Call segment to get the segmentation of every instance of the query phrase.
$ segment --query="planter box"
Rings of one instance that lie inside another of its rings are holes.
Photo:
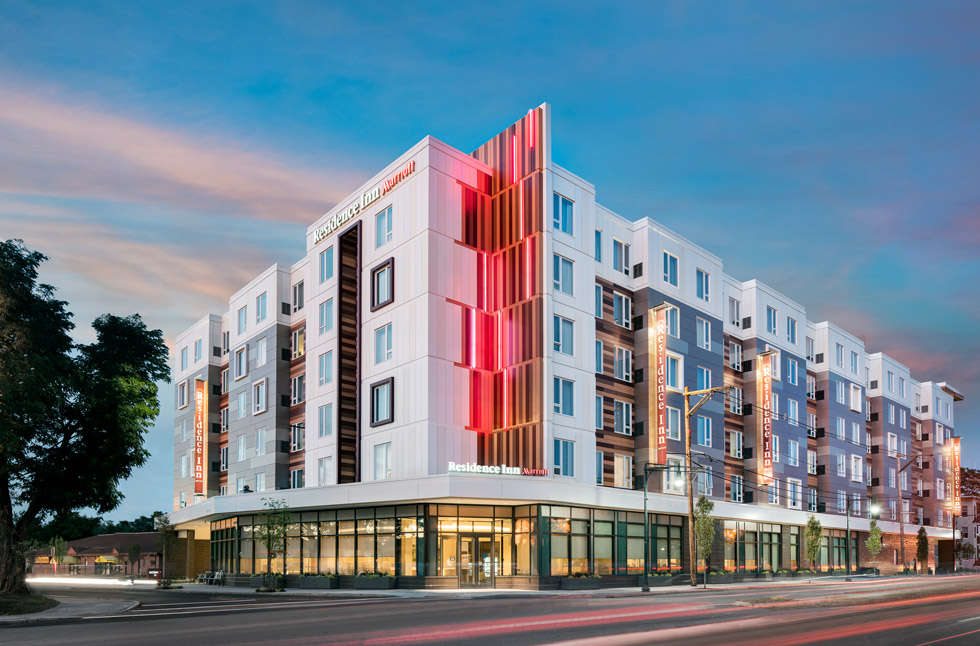
[[[338,579],[335,577],[299,577],[299,588],[304,589],[334,589],[338,588]]]
[[[772,581],[773,577],[773,573],[759,573],[756,575],[756,579],[762,581]]]
[[[392,589],[396,587],[396,577],[386,576],[388,577],[363,577],[359,576],[354,578],[354,589],[367,589],[371,590],[382,589]]]
[[[726,574],[709,574],[708,579],[708,584],[729,584],[733,583],[733,576],[730,572]]]
[[[564,577],[560,579],[560,589],[565,590],[596,590],[601,588],[601,579],[592,577]]]
[[[654,576],[650,575],[648,579],[650,587],[661,587],[673,585],[674,575],[662,576]],[[642,584],[642,575],[640,578]]]
[[[266,576],[261,575],[252,575],[249,580],[251,587],[259,588],[265,585]],[[281,576],[275,576],[271,578],[273,586],[277,588],[284,588],[284,578]]]

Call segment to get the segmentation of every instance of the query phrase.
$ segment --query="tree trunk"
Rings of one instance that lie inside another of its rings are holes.
[[[25,578],[26,574],[23,556],[19,554],[16,548],[16,539],[9,493],[9,485],[5,477],[0,484],[0,593],[29,593]]]

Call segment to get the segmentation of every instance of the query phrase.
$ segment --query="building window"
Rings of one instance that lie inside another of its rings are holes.
[[[861,412],[863,407],[864,399],[861,387],[856,384],[850,384],[850,409],[856,412]]]
[[[597,263],[602,263],[602,232],[596,228],[595,233],[595,239],[594,258]]]
[[[200,361],[202,357],[203,351],[203,339],[197,339],[194,343],[194,351],[193,360],[195,364]]]
[[[265,291],[256,297],[256,322],[259,323],[263,322],[267,317],[267,293]]]
[[[615,454],[614,459],[614,486],[622,488],[632,489],[633,485],[633,460],[632,456]]]
[[[180,477],[184,478],[188,477],[189,469],[189,456],[183,455],[180,459]]]
[[[697,472],[695,476],[697,483],[697,495],[712,496],[713,475],[711,467],[705,467],[704,470]]]
[[[696,269],[697,293],[697,297],[702,300],[709,302],[710,300],[710,274],[700,269]]]
[[[237,380],[243,378],[247,375],[248,367],[247,346],[243,346],[234,352],[235,378]]]
[[[596,373],[601,374],[603,373],[603,342],[599,340],[596,340],[595,345],[595,369]]]
[[[620,240],[614,240],[613,252],[614,250],[613,261],[614,270],[630,277],[631,268],[630,265],[630,245],[619,241]]]
[[[732,297],[729,297],[729,320],[731,325],[737,328],[741,328],[740,305],[740,301]]]
[[[318,486],[324,486],[328,484],[330,471],[332,470],[332,457],[318,458],[317,470],[318,474],[317,483]]]
[[[290,451],[294,452],[303,451],[305,444],[305,422],[301,422],[290,426]]]
[[[744,488],[743,481],[743,476],[739,475],[730,475],[731,491],[731,501],[734,502],[739,503],[743,502],[744,493],[743,492]]]
[[[681,380],[680,376],[681,372],[681,359],[676,356],[667,354],[666,359],[666,386],[671,389],[677,390],[681,390]]]
[[[741,459],[743,456],[743,432],[731,430],[730,433],[730,453],[732,457]]]
[[[807,474],[817,474],[817,453],[812,450],[807,450]]]
[[[729,392],[729,411],[734,414],[740,415],[743,414],[743,389],[734,386]]]
[[[247,390],[243,390],[237,395],[238,409],[238,419],[242,419],[246,417],[248,409],[247,404]]]
[[[374,480],[382,480],[391,479],[392,475],[390,457],[391,459],[391,442],[384,443],[375,445],[374,450]]]
[[[292,332],[291,337],[291,355],[294,360],[305,355],[305,328],[300,328]]]
[[[370,426],[376,426],[393,422],[394,411],[393,388],[393,376],[389,378],[372,384],[370,388],[372,409]]]
[[[805,342],[805,348],[806,360],[809,362],[815,362],[815,344],[813,339],[809,337],[806,337]]]
[[[665,313],[666,325],[667,333],[676,338],[680,338],[679,325],[679,308],[672,306],[668,306]]]
[[[779,437],[776,435],[772,435],[772,459],[774,463],[778,463],[780,455],[779,446]]]
[[[860,455],[851,455],[851,480],[855,482],[862,482],[864,478],[863,472],[864,456]]]
[[[298,468],[290,470],[290,489],[297,489],[305,487],[305,468]]]
[[[392,324],[390,323],[375,330],[375,363],[379,364],[392,358]]]
[[[574,235],[573,228],[573,202],[567,198],[557,193],[553,193],[553,228],[569,235]]]
[[[622,348],[615,347],[614,378],[630,382],[632,381],[632,369],[633,355],[632,351]]]
[[[852,374],[857,375],[859,372],[859,357],[857,352],[851,350],[850,356],[851,370]]]
[[[818,424],[818,421],[815,413],[807,413],[807,426],[806,428],[808,437],[816,437],[816,433]]]
[[[566,440],[555,439],[553,447],[554,449],[554,475],[574,477],[574,443]]]
[[[220,390],[221,394],[227,394],[229,391],[229,370],[226,368],[221,371],[220,376]]]
[[[299,375],[291,379],[291,405],[297,405],[305,401],[305,375]]]
[[[330,247],[319,254],[319,282],[322,284],[333,277],[333,247]]]
[[[888,421],[889,424],[895,424],[895,406],[890,403],[887,405]]]
[[[333,366],[332,355],[332,351],[328,351],[328,352],[320,354],[318,358],[318,385],[323,386],[332,382],[332,370]]]
[[[238,437],[237,442],[237,461],[240,462],[245,461],[247,456],[246,449],[246,436],[243,434]]]
[[[852,499],[851,514],[854,516],[861,516],[861,495],[857,493],[852,493]]]
[[[220,408],[220,429],[223,433],[229,429],[229,411],[228,407]]]
[[[818,494],[817,489],[811,487],[808,491],[808,498],[807,511],[812,512],[816,512],[818,507]]]
[[[333,431],[333,423],[332,404],[329,403],[318,407],[318,437],[322,438],[330,436]]]
[[[742,347],[738,342],[731,341],[729,344],[729,367],[740,372],[742,369]]]
[[[837,475],[840,477],[846,477],[846,463],[844,454],[840,453],[836,455],[837,469]]]
[[[333,299],[329,299],[319,304],[319,334],[322,335],[332,330],[333,324]]]
[[[376,248],[379,248],[392,240],[392,207],[391,206],[376,215]]]
[[[904,377],[899,377],[899,395],[905,398],[906,394],[906,381]]]
[[[787,380],[789,384],[794,385],[798,385],[798,363],[795,359],[787,358]]]
[[[596,474],[595,481],[597,485],[603,485],[603,451],[596,451],[596,461],[595,470]]]
[[[778,481],[774,481],[768,485],[768,502],[771,504],[779,504],[779,500]]]
[[[178,408],[186,408],[189,404],[189,396],[188,398],[189,383],[187,379],[178,383],[177,392],[177,404]]]
[[[787,420],[790,425],[797,426],[799,422],[798,421],[798,401],[791,399],[787,399]]]
[[[267,360],[267,338],[262,338],[256,341],[256,366],[259,367],[263,366]],[[303,344],[305,347],[305,338]]]
[[[861,428],[860,424],[856,422],[852,422],[851,443],[858,445],[862,444],[860,432]]]
[[[229,455],[229,450],[228,446],[221,447],[219,452],[220,458],[220,465],[219,467],[221,471],[228,471]]]
[[[596,430],[603,430],[603,397],[600,395],[596,395],[595,398],[596,411],[595,422],[595,426]]]
[[[711,430],[711,418],[703,416],[697,416],[697,444],[701,446],[710,447],[712,446]]]
[[[795,479],[787,479],[787,495],[789,508],[794,509],[801,509],[802,503],[802,481]]]
[[[554,324],[554,351],[571,356],[574,354],[574,327],[572,321],[563,317],[555,315],[553,318]]]
[[[571,260],[557,254],[553,254],[553,282],[555,290],[569,295],[573,295],[573,264]]]
[[[682,471],[681,460],[677,459],[668,458],[667,463],[669,468],[664,471],[664,490],[668,492],[677,493],[682,493],[686,490],[683,482],[685,482]]]
[[[899,424],[900,428],[905,429],[907,428],[907,412],[904,408],[899,410]]]
[[[602,288],[600,284],[595,284],[595,302],[594,306],[595,308],[594,313],[596,318],[603,318],[602,293]]]
[[[839,344],[835,344],[835,358],[837,367],[842,368],[844,367],[844,349],[842,345],[838,343]]]
[[[619,293],[614,293],[613,300],[614,318],[614,322],[618,325],[625,328],[630,329],[632,324],[632,302],[631,298]]]
[[[837,490],[837,511],[842,514],[846,512],[847,508],[847,497],[846,492],[842,490]]]
[[[794,345],[797,343],[797,321],[791,317],[787,317],[787,341]]]
[[[807,375],[806,380],[806,395],[808,399],[815,400],[816,396],[816,380],[815,376]]]
[[[244,493],[245,485],[245,477],[238,477],[236,480],[236,493],[240,494]]]
[[[632,435],[633,419],[633,404],[628,402],[614,400],[614,431],[619,434]]]
[[[711,389],[711,373],[710,369],[699,366],[697,368],[697,389],[702,390]]]
[[[887,433],[886,437],[888,457],[896,457],[897,451],[897,435],[892,433]]]
[[[227,354],[230,348],[230,331],[222,331],[222,354]]]
[[[570,416],[574,416],[574,382],[560,377],[554,377],[554,412],[560,414]]]
[[[673,286],[678,287],[678,258],[668,252],[664,251],[663,256],[664,273],[663,276],[664,282]]]
[[[186,496],[186,492],[182,491],[179,494],[179,508],[185,508],[187,503]]]
[[[247,305],[238,310],[238,327],[237,325],[238,334],[240,335],[244,334],[247,329]]]
[[[376,267],[371,272],[371,311],[374,311],[393,302],[394,298],[393,271],[394,259],[390,257],[387,261]]]
[[[799,443],[795,440],[788,440],[787,447],[787,464],[794,467],[799,466]]]
[[[698,347],[711,351],[711,326],[710,321],[698,317],[696,320],[697,336],[697,343]]]
[[[266,412],[268,407],[267,396],[267,379],[263,379],[253,383],[253,414],[260,414]]]
[[[778,333],[777,310],[767,305],[767,332],[775,336]]]
[[[681,413],[680,409],[667,406],[667,440],[681,440]]]
[[[292,287],[292,311],[297,312],[303,309],[305,304],[304,293],[304,281],[300,281]]]
[[[842,404],[846,404],[846,394],[845,383],[842,381],[835,381],[836,397],[837,403]]]
[[[255,456],[263,456],[266,452],[267,434],[265,429],[259,429],[256,431],[256,435]]]

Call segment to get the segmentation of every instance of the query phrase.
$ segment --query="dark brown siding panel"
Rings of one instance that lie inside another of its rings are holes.
[[[358,367],[360,317],[359,313],[360,289],[360,221],[339,236],[339,243],[338,366],[339,391],[338,402],[338,454],[338,484],[359,482],[359,389],[360,377]]]

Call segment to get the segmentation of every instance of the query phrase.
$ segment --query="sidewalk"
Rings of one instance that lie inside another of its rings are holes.
[[[6,615],[0,616],[0,627],[37,624],[66,619],[76,619],[85,617],[117,614],[131,610],[141,605],[138,601],[118,602],[62,602],[58,605],[45,611],[22,615]]]

